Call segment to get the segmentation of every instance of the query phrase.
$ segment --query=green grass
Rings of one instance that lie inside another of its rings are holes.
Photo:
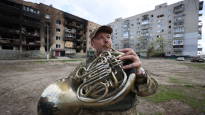
[[[197,68],[204,69],[205,71],[205,63],[184,63],[184,65],[185,65]]]
[[[204,108],[205,106],[205,88],[199,87],[193,87],[189,85],[185,86],[160,86],[157,93],[155,95],[144,98],[155,103],[158,103],[173,100],[171,99],[175,99],[183,102],[189,105],[195,109],[199,109],[201,111],[205,112]]]
[[[169,82],[172,83],[183,85],[188,87],[191,86],[189,87],[193,86],[191,82],[192,81],[186,81],[186,79],[180,79],[179,77],[175,76],[170,76],[169,78]]]

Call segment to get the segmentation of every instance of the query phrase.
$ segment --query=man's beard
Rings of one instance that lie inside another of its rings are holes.
[[[106,51],[110,51],[112,49],[105,47],[101,48],[103,49],[96,49],[96,53],[97,55],[101,54],[101,53]]]

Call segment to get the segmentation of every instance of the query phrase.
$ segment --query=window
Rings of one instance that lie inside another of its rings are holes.
[[[157,18],[165,17],[164,16],[164,14],[160,14],[162,15],[158,15]]]
[[[56,36],[56,40],[60,40],[60,36]]]
[[[61,24],[61,20],[56,20],[56,24],[60,24],[59,25]]]
[[[27,11],[26,10],[26,7],[24,6],[23,5],[23,10]]]
[[[183,45],[183,40],[173,40],[173,45]]]
[[[180,32],[184,32],[184,27],[183,26],[179,26],[174,28],[174,32],[177,32],[175,33]]]
[[[56,48],[60,48],[62,46],[60,44],[56,44]]]
[[[198,48],[198,51],[202,51],[202,48]]]
[[[2,49],[4,49],[13,50],[13,46],[7,45],[2,45]]]
[[[127,31],[123,33],[123,37],[126,38],[128,38],[128,34],[129,34]]]
[[[37,10],[37,14],[40,14],[40,12],[41,11]]]
[[[27,12],[29,12],[35,14],[40,14],[40,11],[34,8],[29,7],[27,6],[23,6],[23,10]]]
[[[56,28],[56,32],[60,32],[60,28]]]

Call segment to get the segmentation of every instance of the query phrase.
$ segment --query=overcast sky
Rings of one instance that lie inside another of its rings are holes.
[[[120,17],[125,18],[138,14],[151,10],[155,9],[155,5],[158,5],[166,2],[169,5],[180,1],[182,0],[24,0],[26,1],[30,1],[36,3],[43,3],[49,5],[51,5],[56,8],[72,14],[80,17],[94,22],[103,25],[107,24],[114,21],[115,19]],[[205,38],[205,3],[204,5],[203,14],[203,18],[202,16],[204,26],[203,27],[203,38]]]

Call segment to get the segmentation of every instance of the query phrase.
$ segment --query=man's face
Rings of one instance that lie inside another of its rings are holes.
[[[107,33],[98,33],[96,37],[92,39],[91,43],[93,47],[94,48],[95,48],[97,52],[101,52],[110,50],[111,49],[107,46],[111,46],[112,44],[111,35]]]

